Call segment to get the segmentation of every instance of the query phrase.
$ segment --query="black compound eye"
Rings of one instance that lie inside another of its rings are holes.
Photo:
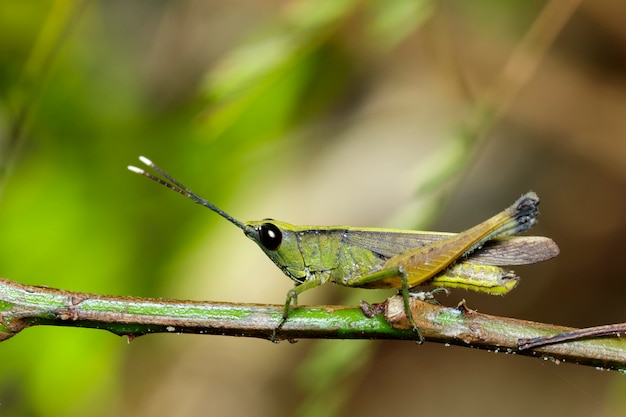
[[[275,225],[271,223],[263,223],[259,228],[259,234],[260,242],[266,249],[271,250],[275,250],[279,247],[282,242],[282,233],[279,228]]]

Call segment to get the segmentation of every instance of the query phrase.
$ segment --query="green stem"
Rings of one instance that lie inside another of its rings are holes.
[[[282,316],[284,306],[171,300],[120,296],[108,296],[68,291],[45,287],[24,285],[0,278],[0,341],[8,339],[28,327],[39,325],[71,326],[102,329],[132,338],[151,333],[188,333],[256,337],[270,339]],[[411,308],[416,322],[427,341],[551,359],[617,370],[626,370],[626,339],[605,339],[578,341],[531,350],[518,350],[518,339],[563,332],[570,328],[476,313],[461,305],[457,307],[445,307],[411,298]],[[368,310],[372,318],[366,317],[361,307],[331,306],[311,306],[294,308],[277,338],[290,340],[304,338],[415,340],[416,335],[408,325],[400,296],[394,296],[385,302]]]
[[[210,334],[256,337],[270,339],[275,328],[282,318],[284,306],[144,298],[123,296],[109,296],[61,290],[47,287],[25,285],[0,278],[0,341],[10,338],[25,328],[38,325],[50,325],[95,328],[107,330],[119,335],[125,335],[132,338],[147,334],[160,332]],[[393,330],[381,316],[374,319],[366,318],[359,307],[329,306],[295,308],[290,314],[289,319],[278,335],[278,339],[307,338],[380,338],[405,339],[414,337],[411,331]]]

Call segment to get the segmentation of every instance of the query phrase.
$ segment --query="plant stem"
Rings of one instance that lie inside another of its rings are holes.
[[[28,327],[39,325],[71,326],[102,329],[131,338],[158,332],[209,334],[265,338],[270,339],[275,327],[281,319],[283,306],[213,302],[186,301],[120,296],[108,296],[26,285],[0,278],[0,341],[8,339]],[[469,310],[463,303],[457,307],[445,307],[411,298],[411,307],[416,322],[427,341],[551,359],[556,362],[564,361],[616,370],[626,370],[626,340],[618,339],[585,340],[543,347],[535,350],[518,350],[518,339],[534,337],[573,330],[565,327],[482,314]],[[278,339],[321,338],[344,339],[382,339],[415,340],[418,336],[411,331],[403,312],[401,296],[395,296],[367,311],[384,312],[367,318],[361,307],[331,306],[300,306],[292,310],[288,320],[278,335]]]

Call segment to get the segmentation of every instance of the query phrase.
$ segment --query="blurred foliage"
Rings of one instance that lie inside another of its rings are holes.
[[[133,178],[123,167],[144,152],[180,176],[202,175],[213,200],[219,203],[239,181],[242,170],[250,169],[270,152],[275,159],[288,158],[290,147],[283,141],[292,128],[332,109],[359,76],[334,36],[357,9],[357,2],[294,2],[273,25],[250,26],[249,39],[222,57],[212,56],[203,76],[183,82],[196,85],[178,97],[160,99],[159,86],[151,83],[148,65],[142,66],[150,57],[142,31],[169,8],[161,3],[148,19],[139,21],[143,9],[114,3],[78,2],[4,2],[0,7],[0,93],[2,199],[0,203],[0,262],[2,275],[24,282],[93,292],[155,296],[165,275],[158,260],[166,259],[194,234],[206,213],[194,209],[181,215],[180,201]],[[110,415],[119,370],[122,344],[108,335],[67,329],[38,329],[2,346],[2,357],[30,358],[26,361],[3,361],[0,381],[2,416],[85,415],[85,409],[91,409],[90,415]],[[385,19],[376,24],[380,12],[371,14],[373,31],[394,37],[394,22],[404,22],[397,32],[408,33],[410,14],[392,12],[417,8],[422,2],[404,2],[386,10]],[[166,57],[158,57],[165,71],[176,71]],[[148,201],[145,205],[130,204],[129,195],[134,199]]]
[[[469,29],[457,23],[466,18],[468,27],[491,28],[475,43],[515,38],[531,24],[544,2],[438,2],[427,0],[319,1],[259,2],[231,6],[218,2],[29,1],[7,0],[0,7],[0,275],[21,282],[99,293],[170,297],[210,297],[193,277],[181,274],[203,248],[205,239],[214,243],[202,262],[223,262],[219,273],[202,279],[227,282],[236,274],[224,266],[248,261],[218,255],[244,250],[216,233],[223,221],[125,170],[141,154],[152,159],[203,196],[237,216],[259,212],[268,197],[278,195],[279,182],[295,181],[295,192],[269,207],[278,212],[288,205],[296,211],[323,199],[335,215],[350,200],[367,221],[377,222],[389,208],[380,188],[408,190],[396,221],[410,227],[439,212],[437,187],[455,177],[476,151],[475,132],[467,132],[460,120],[473,110],[476,79],[468,79],[457,64],[437,56],[440,50],[414,53],[424,24],[439,35],[446,28],[461,40]],[[155,415],[146,404],[161,397],[155,380],[172,389],[180,415],[198,415],[182,403],[203,405],[202,398],[220,399],[218,393],[202,391],[196,403],[183,381],[212,380],[236,397],[238,391],[276,401],[257,415],[287,414],[292,409],[303,415],[342,410],[354,391],[367,384],[357,377],[373,354],[368,343],[278,346],[221,349],[233,355],[224,375],[240,373],[250,385],[232,387],[212,373],[203,374],[199,368],[213,357],[201,348],[193,354],[192,369],[177,375],[186,354],[154,336],[128,346],[107,333],[67,328],[32,329],[0,345],[0,414],[4,416]],[[412,122],[406,132],[393,129],[402,113],[382,92],[381,84],[395,82],[399,78],[396,95],[422,96],[425,105],[404,110]],[[298,359],[270,356],[263,348],[285,353],[287,348],[312,358],[294,373]],[[404,85],[403,71],[413,72],[415,60],[421,63],[425,80],[416,86]],[[246,375],[246,358],[257,355],[265,380]],[[292,388],[295,379],[302,399],[297,405],[279,394]],[[501,166],[486,182],[511,183]],[[380,118],[383,134],[370,136],[375,129],[361,121]],[[264,391],[257,381],[276,382],[281,377],[281,388]],[[271,288],[274,302],[281,302],[287,287]],[[504,54],[492,44],[489,53],[478,53],[485,59]],[[310,177],[320,177],[322,191],[315,194]],[[517,189],[497,203],[503,205],[518,194]],[[373,105],[367,100],[378,88],[379,100]],[[432,85],[445,78],[446,87],[436,91]],[[446,89],[452,104],[438,102]],[[230,365],[241,362],[241,369],[231,370]],[[404,134],[405,142],[390,139]],[[441,22],[441,8],[449,22]],[[423,193],[436,193],[430,200]]]

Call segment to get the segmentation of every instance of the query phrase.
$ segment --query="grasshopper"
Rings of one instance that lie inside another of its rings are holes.
[[[192,191],[145,157],[139,157],[140,161],[161,177],[134,166],[128,166],[129,170],[149,178],[213,211],[239,228],[262,249],[265,253],[295,284],[287,294],[282,317],[273,334],[272,341],[288,319],[292,304],[296,305],[299,294],[328,282],[350,287],[369,288],[395,288],[402,296],[406,315],[421,343],[423,339],[416,326],[409,305],[410,292],[414,287],[427,284],[437,287],[463,288],[494,294],[505,294],[517,285],[519,278],[511,271],[505,270],[500,266],[530,264],[550,259],[559,253],[558,247],[551,239],[543,237],[507,237],[529,229],[536,223],[539,200],[534,192],[525,193],[510,207],[489,219],[461,233],[444,233],[375,228],[361,228],[345,226],[295,226],[284,222],[268,219],[243,223],[233,217]]]

